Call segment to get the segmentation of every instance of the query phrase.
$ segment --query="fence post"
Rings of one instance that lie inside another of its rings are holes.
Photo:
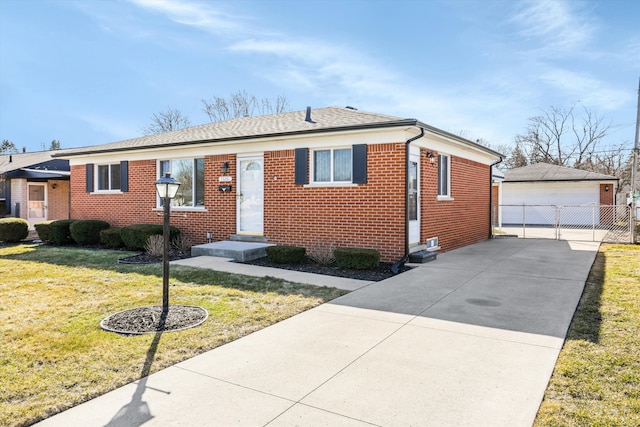
[[[592,241],[595,241],[595,204],[592,209]]]
[[[560,240],[560,209],[562,209],[562,206],[555,206],[556,210],[556,240]]]

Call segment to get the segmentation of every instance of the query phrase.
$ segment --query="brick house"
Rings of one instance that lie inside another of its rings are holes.
[[[340,247],[349,246],[373,248],[381,252],[383,261],[394,261],[419,248],[430,238],[438,237],[441,250],[449,250],[487,239],[490,235],[491,166],[502,158],[494,151],[416,120],[360,111],[350,108],[327,107],[319,109],[236,119],[102,145],[66,150],[58,155],[71,161],[71,217],[75,219],[102,219],[117,227],[138,223],[160,223],[162,207],[153,182],[168,171],[182,184],[178,197],[173,200],[171,222],[196,244],[233,238],[301,246],[309,249],[321,242],[330,242]]]
[[[54,152],[50,151],[37,152],[9,154],[0,155],[0,217],[5,215],[22,218],[28,221],[30,229],[34,228],[35,223],[48,220],[69,219],[69,161],[51,158]]]

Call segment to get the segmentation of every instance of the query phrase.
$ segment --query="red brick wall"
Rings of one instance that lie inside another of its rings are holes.
[[[50,220],[69,219],[69,181],[65,180],[49,180],[47,184],[48,185],[47,194],[47,204],[48,208],[47,213],[47,219]]]
[[[272,243],[300,245],[308,248],[320,242],[332,242],[340,247],[353,246],[379,249],[384,260],[398,260],[404,253],[404,143],[392,144],[369,145],[367,159],[368,173],[366,185],[343,187],[306,187],[294,184],[294,150],[289,150],[265,153],[265,234]]]
[[[368,184],[340,187],[309,187],[294,184],[294,150],[264,152],[264,234],[271,243],[305,246],[308,250],[320,242],[333,242],[337,247],[352,246],[374,248],[381,252],[383,261],[397,261],[404,253],[404,182],[405,142],[368,145]],[[421,156],[422,213],[421,240],[438,235],[443,250],[449,250],[488,238],[489,182],[489,167],[455,157],[451,158],[451,191],[454,201],[437,201],[437,165],[430,165],[423,149]],[[156,160],[129,161],[129,191],[121,194],[93,194],[85,192],[85,165],[73,166],[71,177],[72,201],[71,218],[76,219],[102,219],[117,227],[138,223],[162,223],[162,213],[156,206]],[[214,241],[227,239],[236,232],[236,194],[237,184],[235,155],[205,156],[205,212],[172,210],[171,224],[177,227],[196,244],[206,243],[206,232],[212,233]],[[223,162],[229,162],[228,174],[234,180],[230,183],[220,183],[217,178],[222,175],[220,168]],[[220,184],[232,184],[232,190],[229,194],[217,191]]]
[[[439,244],[444,252],[487,239],[489,235],[490,166],[454,156],[450,157],[451,169],[450,193],[453,200],[437,200],[437,164],[431,165],[427,160],[425,154],[421,153],[422,178],[421,182],[422,194],[421,241],[434,237],[439,237]]]

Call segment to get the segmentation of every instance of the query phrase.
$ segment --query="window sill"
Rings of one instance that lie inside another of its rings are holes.
[[[201,207],[171,207],[170,211],[173,212],[208,212],[207,208]],[[151,210],[161,212],[165,211],[163,207],[157,207]]]
[[[455,199],[449,196],[437,196],[437,201],[454,201]]]
[[[338,182],[330,182],[328,183],[316,183],[306,184],[302,187],[305,188],[316,188],[337,187],[356,187],[360,184],[356,184],[349,182],[342,183]]]
[[[110,195],[119,194],[123,194],[125,193],[120,190],[100,190],[89,193],[92,195]]]

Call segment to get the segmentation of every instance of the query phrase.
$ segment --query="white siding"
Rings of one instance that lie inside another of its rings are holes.
[[[537,183],[517,183],[503,182],[502,201],[502,224],[523,224],[523,218],[527,224],[552,225],[556,222],[556,212],[554,206],[593,206],[599,204],[599,182],[559,182]],[[522,204],[530,206],[523,211]],[[576,220],[576,224],[583,222],[582,219]],[[520,205],[520,207],[513,207],[507,205]],[[581,210],[576,216],[582,216]]]

